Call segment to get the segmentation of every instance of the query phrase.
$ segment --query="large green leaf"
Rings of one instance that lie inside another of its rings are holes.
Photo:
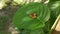
[[[48,7],[41,3],[30,3],[26,5],[25,5],[19,9],[18,10],[14,16],[13,18],[13,22],[15,26],[21,29],[23,28],[24,29],[28,29],[33,30],[44,27],[45,26],[45,22],[49,20],[50,15],[50,11]],[[35,18],[33,18],[30,16],[28,15],[32,14],[33,16],[34,17],[34,12],[36,17]]]

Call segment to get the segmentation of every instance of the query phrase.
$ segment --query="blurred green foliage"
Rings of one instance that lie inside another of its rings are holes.
[[[45,23],[46,24],[44,28],[42,28],[46,34],[47,34],[47,32],[49,32],[50,29],[50,30],[57,17],[60,14],[60,0],[49,0],[49,2],[46,4],[50,9],[51,10],[50,19]],[[30,3],[30,1],[26,1],[26,0],[0,0],[0,9],[1,9],[8,6],[9,3],[11,6],[17,6],[18,5],[20,6],[20,5],[24,5]],[[7,24],[5,22],[7,22],[8,17],[7,16],[0,16],[0,34],[5,34],[5,33],[3,33],[3,31],[1,31],[5,29],[5,25]],[[40,0],[37,0],[37,2],[44,2],[48,0],[42,0],[40,1]],[[30,31],[33,32],[31,34],[36,34],[36,30],[35,31]],[[26,32],[26,30],[22,31],[23,34]],[[44,32],[41,29],[40,32]],[[40,33],[40,34],[44,34],[44,33]],[[31,2],[34,2],[34,1],[31,1]],[[39,31],[38,29],[37,31]],[[39,32],[37,32],[38,34]],[[47,29],[46,29],[47,28]],[[46,30],[46,31],[45,30]],[[24,33],[23,33],[24,32]]]
[[[5,16],[0,16],[0,34],[4,34],[5,26],[6,28],[6,23],[8,18]]]

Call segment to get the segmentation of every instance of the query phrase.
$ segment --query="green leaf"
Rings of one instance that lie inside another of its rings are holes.
[[[60,13],[60,1],[54,1],[56,2],[52,2],[47,5],[50,7],[51,12],[50,21],[49,19],[50,24],[50,28],[52,26],[55,21],[57,17]]]
[[[54,15],[55,13],[56,18],[60,13],[60,1],[56,1],[53,5],[52,3],[51,9],[53,13]]]
[[[60,1],[54,1],[49,3],[48,4],[48,5],[51,11],[51,15],[49,21],[48,20],[49,25],[48,23],[49,29],[50,30],[55,21],[58,16],[60,13]],[[48,32],[51,33],[50,31]]]
[[[26,29],[22,30],[21,29],[19,34],[30,34],[31,30],[26,30],[28,29],[24,30]]]
[[[25,29],[27,30],[23,30],[21,31],[20,29],[20,34],[45,34],[44,30],[42,29],[33,30],[29,30]]]
[[[41,29],[39,30],[35,30],[30,32],[30,34],[45,34],[43,30]]]
[[[14,16],[13,18],[13,22],[15,26],[21,29],[23,28],[23,29],[30,29],[30,30],[34,30],[39,28],[41,28],[45,26],[45,22],[49,20],[50,17],[50,11],[48,7],[41,3],[29,3],[29,4],[25,5],[19,9],[18,10]],[[31,15],[33,15],[31,16]],[[34,16],[35,16],[35,17]],[[34,17],[34,18],[33,18]]]

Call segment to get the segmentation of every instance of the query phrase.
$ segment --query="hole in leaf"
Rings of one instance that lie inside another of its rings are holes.
[[[37,15],[35,12],[31,14],[29,14],[30,17],[34,19],[35,17],[36,19]]]

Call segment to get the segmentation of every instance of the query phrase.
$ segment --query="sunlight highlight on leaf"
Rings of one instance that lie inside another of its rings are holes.
[[[0,9],[2,9],[3,8],[5,4],[2,2],[0,2]]]
[[[52,5],[51,9],[55,9],[60,6],[59,1],[58,2],[54,2],[56,3]]]
[[[6,6],[5,2],[8,0],[4,1],[6,0],[0,0],[0,9],[1,9],[5,6]]]

